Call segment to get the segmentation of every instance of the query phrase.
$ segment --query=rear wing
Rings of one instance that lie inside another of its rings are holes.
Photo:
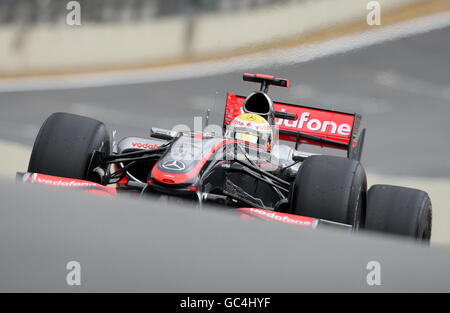
[[[365,132],[363,131],[359,139],[356,138],[360,127],[361,115],[323,109],[313,108],[300,105],[278,102],[274,102],[274,110],[284,112],[295,114],[296,120],[288,120],[280,118],[275,118],[275,123],[279,128],[279,136],[281,140],[296,142],[296,147],[300,144],[309,144],[324,147],[328,147],[347,151],[349,157],[353,159],[360,159],[363,141]],[[243,113],[243,105],[246,98],[229,92],[227,95],[223,126],[226,128],[234,118]]]

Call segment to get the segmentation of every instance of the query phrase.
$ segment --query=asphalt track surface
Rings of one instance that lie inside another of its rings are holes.
[[[2,207],[0,223],[0,247],[3,255],[0,264],[0,292],[56,292],[307,292],[450,292],[450,250],[439,248],[426,248],[412,242],[361,234],[356,236],[330,229],[315,231],[301,227],[238,219],[223,211],[194,211],[185,207],[161,205],[156,202],[145,202],[123,198],[115,199],[92,196],[43,186],[14,184],[0,180],[0,194],[3,203],[15,203],[14,206]],[[81,268],[81,286],[68,286],[65,278],[71,272],[65,268],[69,261],[78,261]],[[369,286],[366,279],[370,272],[366,266],[373,261],[379,262],[381,285]]]

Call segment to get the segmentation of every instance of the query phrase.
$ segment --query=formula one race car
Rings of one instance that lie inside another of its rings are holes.
[[[269,86],[289,87],[289,80],[266,75],[245,73],[243,80],[261,84],[261,88],[245,97],[228,92],[223,124],[214,128],[209,125],[201,132],[182,132],[152,128],[148,138],[126,137],[116,143],[113,135],[112,142],[104,124],[94,119],[67,113],[54,113],[45,121],[36,138],[29,163],[28,171],[20,175],[22,181],[84,189],[94,193],[113,195],[122,192],[134,192],[140,196],[152,194],[182,197],[198,203],[215,202],[236,210],[243,217],[305,226],[336,225],[356,230],[363,229],[406,236],[426,242],[430,240],[432,211],[430,198],[426,192],[414,189],[384,185],[374,185],[368,191],[366,174],[360,160],[364,142],[365,129],[360,130],[361,115],[277,102],[273,101],[268,93]],[[313,154],[300,151],[298,147],[305,144],[337,149],[346,153],[346,157]]]

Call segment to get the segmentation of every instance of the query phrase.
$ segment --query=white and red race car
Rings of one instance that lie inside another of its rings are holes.
[[[313,227],[320,225],[337,225],[355,230],[364,229],[405,236],[426,242],[430,240],[432,211],[430,198],[426,192],[409,188],[384,185],[373,185],[368,191],[366,174],[360,160],[364,142],[365,129],[360,130],[361,115],[303,106],[273,101],[268,92],[269,86],[289,87],[289,80],[267,75],[245,73],[242,78],[246,81],[260,83],[262,88],[245,97],[228,92],[222,129],[226,129],[236,117],[243,113],[254,113],[264,118],[273,128],[281,142],[290,141],[292,145],[276,143],[271,150],[252,153],[258,145],[208,131],[198,132],[178,132],[152,128],[149,138],[135,137],[125,137],[118,142],[112,141],[104,124],[91,118],[65,113],[54,113],[43,124],[35,141],[27,172],[19,175],[26,182],[81,189],[93,193],[114,196],[122,192],[132,192],[142,195],[153,194],[174,196],[192,200],[201,206],[204,202],[215,202],[236,210],[244,218],[257,218],[275,222]],[[343,150],[347,156],[320,155],[303,152],[298,149],[306,144]]]

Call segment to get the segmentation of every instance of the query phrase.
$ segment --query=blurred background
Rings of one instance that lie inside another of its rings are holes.
[[[151,1],[145,0],[79,0],[81,6],[85,21],[98,23],[105,22],[122,22],[139,21],[164,17],[174,15],[214,12],[222,12],[251,9],[268,5],[279,4],[290,2],[303,2],[308,0],[155,0]],[[1,0],[0,5],[1,19],[2,23],[65,23],[67,11],[64,4],[69,2],[59,0]]]
[[[213,108],[219,117],[215,122],[221,123],[226,93],[231,92],[247,95],[258,86],[242,82],[242,72],[257,72],[285,77],[291,80],[291,89],[271,88],[271,95],[279,101],[363,114],[362,126],[368,129],[362,162],[368,173],[369,184],[382,183],[409,186],[425,190],[430,194],[434,208],[433,241],[450,245],[448,222],[450,218],[450,146],[448,138],[450,128],[450,0],[379,0],[382,25],[368,25],[366,16],[374,10],[368,1],[356,0],[79,0],[81,26],[71,26],[67,21],[74,9],[67,9],[68,0],[0,0],[0,173],[0,177],[14,178],[15,172],[26,170],[32,145],[41,124],[53,112],[62,111],[89,116],[104,121],[109,130],[117,130],[119,138],[128,135],[147,136],[151,126],[171,129],[176,124],[192,125],[194,116],[203,116],[207,108]]]
[[[276,47],[281,44],[290,44],[294,41],[305,40],[305,36],[353,23],[366,24],[367,2],[358,0],[164,0],[78,0],[79,9],[75,10],[70,1],[54,0],[0,0],[0,76],[10,76],[115,69],[119,68],[142,67],[183,62],[207,58],[229,57],[236,54]],[[384,13],[412,4],[420,3],[420,0],[379,0]],[[75,16],[71,13],[79,13],[80,25],[71,26]]]

